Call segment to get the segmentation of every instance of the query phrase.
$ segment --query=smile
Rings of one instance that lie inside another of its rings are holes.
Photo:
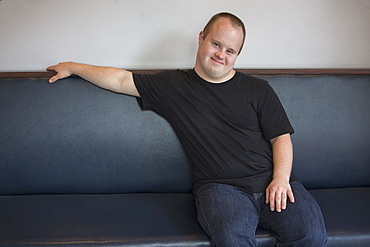
[[[211,57],[211,60],[218,64],[223,65],[224,65],[224,63],[215,59]]]

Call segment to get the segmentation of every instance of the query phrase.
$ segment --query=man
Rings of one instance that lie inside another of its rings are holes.
[[[198,221],[209,236],[214,246],[256,246],[255,231],[258,226],[275,232],[277,244],[281,246],[324,246],[326,239],[325,227],[320,209],[313,198],[291,174],[293,154],[290,136],[294,131],[278,98],[266,81],[242,74],[233,69],[236,60],[242,49],[246,34],[244,25],[240,19],[230,13],[221,13],[214,16],[199,35],[196,63],[193,70],[183,71],[179,70],[150,75],[140,75],[119,69],[72,63],[63,63],[47,68],[58,73],[49,80],[50,84],[59,79],[75,74],[103,88],[138,97],[142,108],[153,110],[168,120],[179,138],[192,165],[194,180],[194,193],[198,214]]]

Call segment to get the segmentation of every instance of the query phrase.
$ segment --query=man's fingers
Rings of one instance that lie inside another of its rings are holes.
[[[55,65],[47,67],[46,71],[55,71],[56,73],[57,74],[53,76],[49,79],[49,83],[52,83],[60,79],[68,77],[72,74],[71,73],[69,70],[69,63],[60,63],[57,65]]]
[[[54,76],[49,79],[49,83],[53,83],[59,79],[56,74],[55,76]]]
[[[58,74],[55,75],[50,78],[49,79],[49,83],[52,83],[58,80],[59,78],[58,79]],[[50,66],[45,69],[48,71],[55,71],[55,67],[57,66],[54,65],[52,66]]]
[[[287,201],[289,197],[290,201],[290,202],[294,203],[294,197],[292,192],[282,193],[277,193],[279,192],[273,193],[271,193],[267,192],[266,197],[266,204],[270,204],[270,210],[273,211],[281,212],[281,211],[286,209],[287,207]]]
[[[291,203],[294,203],[295,201],[294,195],[292,191],[291,190],[287,192],[287,195]]]
[[[269,203],[270,205],[270,210],[273,211],[275,210],[275,205],[276,207],[275,202],[276,201],[275,194],[277,192],[268,192],[269,195],[265,197],[268,199],[266,203]]]
[[[269,203],[270,199],[269,201],[270,194],[269,189],[266,189],[266,199],[265,203],[268,204],[269,204]]]
[[[281,210],[285,210],[287,205],[287,194],[285,193],[282,194],[281,205]]]
[[[286,209],[287,208],[288,200],[292,203],[295,201],[293,193],[291,189],[290,185],[286,186],[281,186],[280,187],[278,183],[272,183],[267,187],[266,192],[266,204],[269,204],[270,210],[273,211],[280,212]]]
[[[50,66],[45,69],[48,71],[54,71],[55,65],[51,66]]]
[[[277,212],[281,212],[283,204],[283,197],[281,193],[279,193],[276,197],[275,208]]]
[[[275,211],[275,201],[273,200],[274,201],[270,201],[270,209],[271,211]]]

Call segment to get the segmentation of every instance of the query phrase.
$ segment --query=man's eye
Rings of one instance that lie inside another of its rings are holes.
[[[235,55],[237,52],[234,50],[227,50],[226,52],[230,55]]]
[[[219,44],[218,43],[214,43],[213,42],[214,46],[219,47]]]

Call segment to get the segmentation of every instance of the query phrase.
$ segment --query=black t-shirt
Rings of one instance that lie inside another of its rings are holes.
[[[185,71],[177,70],[150,75],[134,74],[134,81],[141,98],[139,99],[142,109],[154,111],[165,118],[170,123],[182,144],[192,166],[195,185],[194,189],[205,183],[219,183],[230,184],[250,193],[256,193],[263,192],[271,181],[272,177],[272,150],[269,140],[283,134],[294,132],[285,112],[276,94],[266,81],[237,72],[231,80],[221,83],[211,83],[204,80],[193,70]]]

